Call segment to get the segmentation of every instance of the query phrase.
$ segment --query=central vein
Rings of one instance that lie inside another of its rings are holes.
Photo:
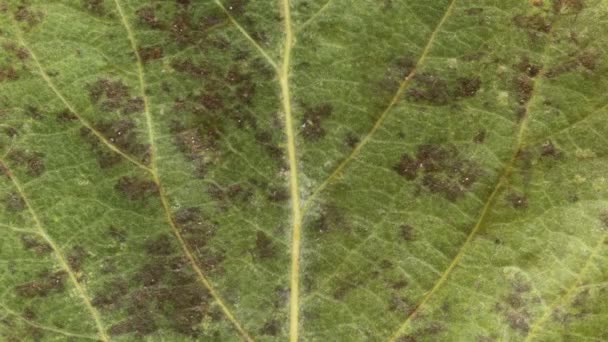
[[[289,0],[281,0],[285,30],[285,38],[282,64],[278,75],[280,83],[282,102],[285,117],[284,119],[289,167],[289,178],[291,205],[291,218],[292,222],[290,285],[290,341],[294,342],[298,341],[299,287],[299,264],[301,232],[301,217],[300,198],[298,182],[298,175],[295,138],[293,123],[291,103],[289,83],[289,71],[291,52],[293,41],[289,3]]]

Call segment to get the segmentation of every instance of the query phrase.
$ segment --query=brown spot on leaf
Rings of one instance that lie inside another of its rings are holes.
[[[105,111],[113,111],[118,109],[123,106],[129,97],[129,88],[122,81],[118,80],[101,79],[88,86],[89,96],[92,102],[100,105],[100,108]]]
[[[0,82],[9,81],[13,81],[17,79],[18,79],[18,77],[17,72],[13,66],[0,66]]]
[[[401,237],[403,240],[410,241],[414,239],[414,229],[411,225],[405,224],[404,224],[399,227]]]
[[[78,117],[71,112],[72,111],[65,109],[67,110],[60,111],[56,116],[57,120],[61,122],[69,122],[78,120]]]
[[[414,75],[415,86],[407,91],[407,97],[414,101],[423,101],[438,105],[443,105],[448,103],[449,97],[449,90],[447,81],[435,74],[427,72]]]
[[[571,57],[565,61],[554,66],[548,69],[549,70],[545,74],[547,78],[553,78],[562,74],[568,72],[575,70],[580,67],[587,71],[594,71],[597,67],[598,60],[600,59],[600,54],[596,51],[591,49],[587,49],[582,51],[576,55]]]
[[[149,27],[157,29],[163,27],[163,25],[156,16],[154,8],[148,6],[140,8],[136,12],[136,14],[141,22],[147,24]]]
[[[176,71],[189,74],[194,77],[206,76],[210,74],[210,69],[208,66],[201,64],[195,64],[192,60],[188,59],[174,61],[170,64]]]
[[[418,160],[414,159],[407,153],[402,155],[400,160],[398,164],[396,164],[393,168],[398,174],[404,177],[408,180],[414,180],[417,176],[418,170],[422,165]]]
[[[115,186],[116,190],[122,193],[131,200],[141,200],[145,198],[150,195],[158,193],[158,189],[157,185],[153,181],[140,178],[141,177],[123,176],[117,182]]]
[[[158,46],[152,46],[150,47],[141,47],[138,49],[138,53],[143,63],[146,63],[153,60],[161,59],[164,56],[162,47]]]
[[[104,0],[81,0],[83,5],[85,9],[92,13],[96,15],[102,15],[105,13]]]
[[[41,22],[42,18],[43,18],[43,14],[39,12],[30,10],[29,5],[19,5],[14,13],[14,18],[18,21],[27,23],[30,28]]]
[[[528,206],[528,202],[527,197],[523,194],[515,192],[511,192],[513,193],[508,194],[506,198],[512,206],[513,208],[518,209],[526,209]]]
[[[561,156],[561,153],[553,143],[550,139],[541,145],[541,156],[546,157],[552,157],[557,158]]]
[[[122,111],[123,114],[130,114],[134,113],[143,112],[145,108],[145,104],[143,99],[140,97],[131,97],[125,102],[123,107],[121,111]]]
[[[480,129],[473,138],[473,142],[480,144],[484,142],[486,138],[486,135],[487,133],[485,129]]]
[[[284,188],[276,187],[272,187],[274,188],[269,188],[268,191],[267,198],[272,202],[283,202],[289,200],[290,196],[288,191]]]
[[[18,165],[26,167],[27,174],[33,177],[37,177],[43,174],[45,170],[44,162],[42,158],[43,154],[36,152],[29,152],[17,149],[11,151],[8,155],[8,159],[12,161]]]
[[[279,334],[280,330],[280,322],[277,320],[271,320],[266,322],[260,331],[262,335],[272,336],[276,336]]]
[[[23,210],[27,207],[25,201],[19,193],[15,192],[9,192],[4,199],[6,209],[9,211],[14,212],[18,212]]]
[[[531,99],[534,88],[534,82],[531,78],[524,74],[520,74],[515,77],[513,81],[515,88],[516,93],[519,104],[523,105],[527,103]]]
[[[92,304],[97,307],[108,307],[115,306],[120,303],[120,299],[128,292],[128,283],[123,279],[119,278],[111,281],[103,287],[100,293],[95,296],[92,301]]]
[[[270,258],[275,255],[275,249],[274,244],[272,240],[266,233],[261,231],[257,231],[256,236],[255,249],[254,249],[257,256],[263,259]]]
[[[32,250],[36,253],[40,255],[49,253],[53,250],[50,245],[42,239],[34,236],[22,235],[21,238],[21,242],[24,248],[28,250]]]
[[[110,327],[108,331],[110,335],[120,335],[130,333],[135,333],[136,336],[141,336],[150,334],[154,332],[158,329],[152,317],[152,314],[146,315],[142,313],[138,313],[138,314],[131,317],[118,323],[114,324]]]
[[[480,175],[480,171],[476,165],[472,162],[459,156],[457,149],[452,145],[423,144],[418,146],[416,155],[416,159],[406,154],[402,156],[400,161],[393,169],[408,180],[412,181],[418,178],[419,170],[423,173],[421,185],[432,192],[441,194],[449,200],[454,201],[463,196],[466,191],[472,186]]]
[[[301,127],[301,133],[306,140],[313,141],[319,140],[321,138],[325,136],[325,131],[322,125],[322,121],[328,117],[332,114],[333,108],[330,104],[324,104],[313,107],[305,107],[305,111],[302,118]]]
[[[152,240],[146,241],[145,246],[146,252],[151,255],[167,255],[172,254],[173,250],[171,243],[170,236],[163,234]]]
[[[470,97],[474,96],[481,87],[481,81],[479,77],[461,77],[456,80],[456,84],[455,95],[459,97]]]
[[[149,149],[147,145],[144,145],[137,142],[137,135],[134,122],[127,119],[122,119],[116,121],[106,122],[102,122],[95,124],[95,129],[112,144],[121,150],[126,152],[133,156],[138,157],[143,163],[147,163]],[[99,139],[88,129],[84,127],[81,130],[81,134],[89,143],[97,154],[97,159],[100,167],[105,168],[111,167],[121,161],[121,155],[108,150],[106,146],[101,146]]]
[[[541,66],[534,64],[530,62],[528,57],[522,57],[520,61],[520,62],[515,65],[515,68],[522,73],[525,73],[527,76],[532,77],[536,77],[539,73],[541,69]]]
[[[564,13],[564,11],[570,12],[577,13],[581,12],[585,7],[585,0],[552,0],[553,4],[553,11],[556,13]]]
[[[87,254],[86,250],[81,246],[77,245],[70,251],[67,257],[68,264],[73,271],[78,272],[80,271],[85,258],[86,258]]]
[[[40,297],[44,297],[54,292],[61,292],[64,288],[64,282],[67,275],[65,271],[60,271],[52,273],[46,272],[39,275],[36,280],[16,286],[15,290],[19,296],[27,298]]]
[[[512,18],[515,25],[521,28],[525,29],[529,31],[533,31],[545,33],[549,32],[551,28],[551,23],[548,22],[545,17],[539,14],[535,14],[531,15],[518,15]]]

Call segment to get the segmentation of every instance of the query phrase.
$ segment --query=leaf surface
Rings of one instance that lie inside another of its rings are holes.
[[[0,289],[0,339],[8,341],[147,341],[606,341],[608,262],[607,98],[608,4],[603,0],[363,1],[333,0],[221,1],[199,0],[0,0]]]

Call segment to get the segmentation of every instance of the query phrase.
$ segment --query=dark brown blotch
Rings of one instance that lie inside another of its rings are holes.
[[[154,181],[146,179],[140,177],[130,176],[124,176],[119,179],[115,185],[115,189],[124,195],[131,200],[141,200],[151,195],[154,195],[158,193],[158,186]]]
[[[409,154],[405,153],[401,157],[397,164],[393,166],[393,170],[394,170],[401,176],[408,180],[413,180],[417,177],[419,168],[423,165],[416,159],[412,158]]]
[[[310,107],[305,106],[305,110],[301,122],[301,133],[304,138],[309,141],[316,141],[324,137],[326,132],[322,125],[323,120],[327,118],[332,114],[333,108],[331,104],[321,104],[321,105]]]
[[[43,174],[46,170],[43,158],[44,154],[37,152],[30,152],[16,149],[8,153],[7,158],[16,164],[25,167],[27,171],[27,174],[33,177],[37,177]]]
[[[473,138],[473,142],[477,143],[478,144],[484,143],[484,142],[486,138],[487,132],[485,129],[482,129],[478,131]]]
[[[35,253],[40,255],[49,253],[52,251],[52,247],[45,241],[43,239],[36,236],[22,235],[20,240],[22,244],[25,249],[34,251]]]
[[[571,12],[576,14],[582,11],[585,7],[585,0],[552,0],[552,8],[555,14],[560,14],[566,12]]]
[[[481,87],[481,79],[476,76],[472,77],[463,77],[457,78],[456,82],[455,95],[458,97],[470,97],[474,96]]]
[[[65,271],[58,271],[56,272],[45,272],[39,275],[35,280],[16,286],[15,289],[18,295],[25,298],[46,297],[52,293],[61,292],[64,288],[64,284],[67,274]]]
[[[19,59],[23,61],[27,59],[31,56],[30,55],[27,49],[23,47],[20,47],[16,44],[12,42],[6,42],[2,44],[2,46],[5,50],[10,52]]]
[[[152,255],[168,255],[173,253],[174,251],[172,246],[170,236],[163,234],[153,239],[145,242],[145,249],[147,254]]]
[[[126,281],[121,278],[112,280],[104,286],[100,293],[94,296],[92,303],[94,306],[103,308],[116,306],[121,303],[121,299],[128,291],[128,285]]]
[[[86,250],[81,246],[77,245],[68,253],[67,258],[68,264],[71,269],[76,272],[80,272],[84,261],[88,254]]]
[[[36,25],[41,22],[44,16],[41,12],[31,10],[28,5],[24,4],[19,5],[14,13],[14,17],[18,22],[22,22],[26,23],[30,28]]]
[[[122,107],[129,97],[129,87],[120,80],[100,79],[88,86],[89,96],[90,100],[95,104],[98,104],[103,111],[113,111]]]
[[[517,192],[510,192],[506,197],[507,201],[510,203],[513,208],[518,209],[526,209],[528,206],[528,200],[525,194],[524,194]]]
[[[26,208],[26,203],[22,196],[19,193],[15,192],[10,192],[4,197],[4,201],[5,205],[7,211],[13,212],[17,212],[22,211]]]
[[[279,334],[280,330],[280,322],[277,320],[272,320],[265,322],[263,327],[259,330],[262,335],[272,336],[276,336]]]
[[[447,81],[434,73],[427,72],[414,75],[415,86],[406,92],[408,99],[418,102],[421,101],[437,105],[444,105],[448,103],[450,97],[449,94],[449,89]]]
[[[176,60],[171,63],[172,68],[179,72],[186,73],[194,77],[198,77],[210,75],[211,71],[210,67],[204,64],[198,64],[194,63],[191,59],[183,59],[181,60]]]
[[[406,241],[410,241],[414,239],[414,229],[415,228],[410,225],[406,224],[403,224],[399,226],[399,230],[401,238]]]
[[[143,112],[145,108],[145,104],[144,100],[140,97],[136,96],[137,97],[132,97],[127,100],[126,101],[123,105],[121,111],[123,114],[127,114],[138,113]]]
[[[276,253],[274,244],[272,240],[266,233],[261,231],[257,231],[256,234],[255,248],[254,249],[256,256],[262,259],[272,258]]]
[[[551,29],[551,23],[543,16],[539,14],[534,14],[532,15],[517,15],[513,18],[513,22],[516,26],[529,31],[539,32],[544,33],[548,33]]]
[[[13,81],[18,79],[18,75],[16,69],[12,66],[0,66],[0,82],[9,81]]]
[[[459,155],[459,151],[452,145],[424,144],[418,146],[415,159],[407,154],[402,155],[400,161],[393,168],[396,172],[411,182],[418,179],[419,174],[422,173],[422,179],[418,183],[431,192],[441,194],[450,201],[454,201],[463,196],[465,192],[469,190],[481,174],[480,168],[473,162]]]
[[[143,63],[147,63],[147,62],[163,58],[164,55],[162,47],[158,46],[150,46],[148,47],[141,47],[138,49],[138,53]]]
[[[280,187],[272,187],[267,190],[267,198],[272,202],[283,202],[288,201],[290,197],[289,193],[286,188]]]
[[[164,27],[164,25],[156,16],[154,8],[150,6],[146,6],[136,10],[136,14],[140,22],[143,23],[152,28],[157,29]]]
[[[531,63],[528,57],[524,55],[516,65],[515,63],[515,68],[520,72],[525,74],[530,77],[536,77],[539,73],[540,72],[542,67],[539,65]]]
[[[514,77],[513,83],[515,88],[518,102],[521,106],[525,104],[531,99],[534,88],[534,80],[525,74],[520,74]]]
[[[96,15],[101,15],[105,14],[104,0],[81,0],[83,7],[88,11]]]
[[[56,119],[60,122],[70,122],[78,120],[78,117],[68,109],[66,109],[61,111],[56,114]]]
[[[555,145],[551,140],[547,140],[540,146],[540,150],[541,156],[545,157],[549,157],[558,158],[561,156],[561,152]]]
[[[342,231],[350,229],[340,208],[333,204],[329,203],[325,203],[321,205],[320,211],[318,217],[313,220],[312,224],[312,228],[313,232],[323,234],[332,231]]]

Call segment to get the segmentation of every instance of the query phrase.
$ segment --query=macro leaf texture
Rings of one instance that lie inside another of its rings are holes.
[[[502,341],[607,341],[608,333],[608,1],[597,0],[0,0],[0,341],[8,341]]]

